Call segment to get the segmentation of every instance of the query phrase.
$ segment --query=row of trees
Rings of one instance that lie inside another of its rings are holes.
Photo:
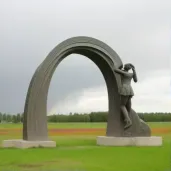
[[[108,113],[106,112],[92,112],[88,114],[83,114],[73,113],[75,114],[70,113],[69,115],[60,114],[56,114],[48,116],[47,115],[48,122],[85,122],[107,122],[107,117]],[[146,122],[171,122],[171,113],[138,113],[139,117]],[[0,113],[0,122],[7,122],[18,123],[23,122],[23,114],[18,114],[14,115],[8,114],[3,113],[5,114]]]
[[[70,113],[69,115],[64,115],[60,114],[56,115],[52,115],[48,116],[48,121],[51,122],[106,122],[107,120],[107,112],[93,112],[89,114],[83,114],[73,113],[75,114]]]
[[[54,115],[48,116],[48,121],[51,122],[107,122],[107,117],[108,113],[106,112],[91,112],[93,113],[85,114],[76,114],[78,113],[72,114],[72,113],[68,115],[64,115],[58,114],[60,115]],[[139,117],[146,122],[171,122],[171,113],[138,113]]]
[[[23,122],[23,114],[19,114],[19,113],[15,115],[7,114],[3,113],[5,114],[0,113],[0,122],[7,122],[18,123]]]

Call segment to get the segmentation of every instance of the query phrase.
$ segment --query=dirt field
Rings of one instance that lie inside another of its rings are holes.
[[[71,135],[69,134],[76,135],[104,135],[106,130],[105,128],[52,128],[48,129],[48,131],[50,136],[65,135]],[[1,128],[0,131],[0,135],[8,135],[13,134],[11,135],[17,134],[21,134],[22,132],[22,128]],[[170,134],[171,132],[171,128],[153,128],[151,129],[152,133],[153,134]]]

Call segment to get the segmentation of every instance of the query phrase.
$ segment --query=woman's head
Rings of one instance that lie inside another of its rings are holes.
[[[129,63],[124,65],[124,70],[129,71],[132,67],[133,69],[133,65]]]

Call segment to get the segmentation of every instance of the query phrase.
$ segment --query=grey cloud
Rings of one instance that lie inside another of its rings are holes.
[[[156,70],[169,68],[170,40],[169,36],[170,32],[170,24],[171,2],[168,0],[158,1],[160,0],[134,0],[128,1],[124,0],[116,1],[111,0],[101,1],[97,0],[91,1],[90,0],[82,1],[75,0],[71,1],[66,0],[60,1],[49,1],[45,0],[39,1],[29,1],[15,0],[17,1],[2,0],[0,3],[0,18],[1,22],[0,33],[0,44],[1,48],[0,53],[0,76],[1,80],[0,89],[0,95],[4,98],[0,100],[0,111],[13,113],[23,111],[25,98],[30,80],[35,70],[40,63],[46,56],[57,44],[66,39],[73,36],[92,36],[105,42],[113,48],[119,55],[122,59],[124,63],[130,62],[135,63],[140,81],[146,77],[147,73]],[[101,85],[105,84],[103,77],[97,67],[83,58],[76,58],[72,57],[65,60],[60,64],[55,73],[50,87],[48,103],[50,106],[66,97],[74,91],[79,91],[84,88]],[[65,80],[61,78],[61,75],[67,79]]]

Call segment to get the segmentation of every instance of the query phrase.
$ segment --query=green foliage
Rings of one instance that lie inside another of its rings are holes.
[[[107,122],[107,117],[108,113],[106,112],[92,112],[89,114],[77,114],[61,115],[63,114],[57,115],[53,114],[55,115],[48,116],[48,121],[51,122]],[[171,120],[171,113],[138,113],[139,117],[146,122],[170,122]]]
[[[89,113],[85,113],[83,114],[73,113],[75,114],[70,113],[69,115],[60,114],[56,114],[48,116],[48,122],[55,123],[73,122],[107,122],[108,113],[106,112],[93,112]],[[171,122],[171,113],[138,113],[139,117],[146,122]],[[23,113],[21,114],[12,115],[10,114],[0,113],[0,122],[9,122],[18,123],[23,122]]]
[[[23,114],[19,114],[19,112],[17,115],[13,115],[4,113],[5,114],[0,113],[0,124],[2,122],[6,122],[10,123],[10,122],[14,123],[18,123],[22,122]]]
[[[2,121],[2,116],[3,116],[1,112],[0,114],[0,124]]]

